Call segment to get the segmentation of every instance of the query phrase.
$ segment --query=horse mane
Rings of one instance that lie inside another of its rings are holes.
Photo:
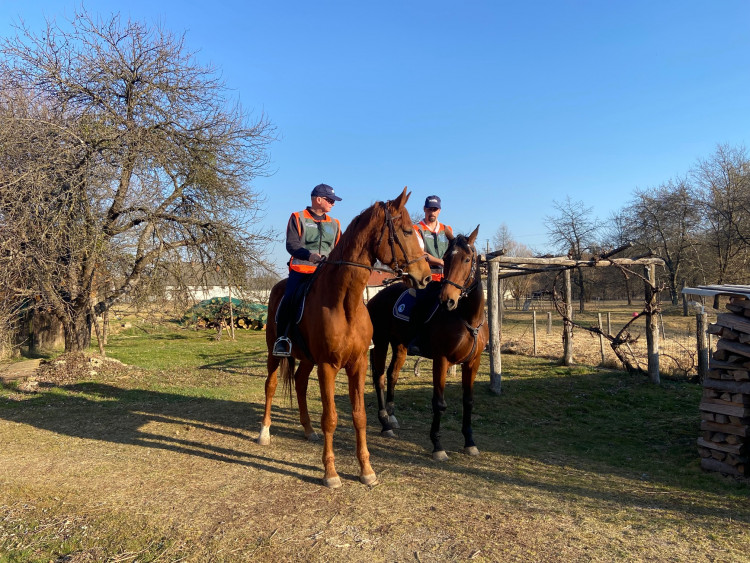
[[[457,246],[466,251],[471,252],[471,247],[468,242],[468,237],[462,234],[456,234],[450,242],[448,249],[449,250]]]
[[[381,209],[381,201],[376,203],[365,209],[353,218],[342,234],[338,242],[329,255],[328,260],[341,260],[345,249],[348,250],[353,244],[357,244],[356,239],[356,235],[360,233],[359,225],[362,221],[366,225],[370,223],[374,217],[377,211]],[[364,236],[362,240],[359,244],[364,245],[368,240]]]

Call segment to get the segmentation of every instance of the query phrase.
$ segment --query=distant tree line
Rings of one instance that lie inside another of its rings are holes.
[[[604,219],[595,217],[591,207],[570,198],[554,203],[556,212],[546,218],[550,247],[560,254],[576,259],[584,259],[601,254],[630,242],[633,246],[617,256],[622,257],[651,255],[664,259],[665,269],[658,272],[659,280],[668,290],[668,299],[673,305],[678,303],[682,287],[711,284],[750,284],[750,159],[744,146],[734,147],[721,143],[711,155],[698,161],[684,176],[668,179],[656,186],[636,190],[621,210]],[[582,311],[585,302],[594,298],[634,300],[643,296],[643,282],[608,268],[581,268],[574,274],[575,296],[580,302]],[[499,228],[494,240],[496,248],[505,248],[507,255],[525,256],[533,254],[531,250],[514,241],[504,225]],[[525,292],[543,288],[550,281],[538,276],[527,279]]]

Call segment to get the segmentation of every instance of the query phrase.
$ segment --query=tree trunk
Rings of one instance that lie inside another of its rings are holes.
[[[63,324],[65,340],[65,352],[82,352],[87,350],[91,343],[91,332],[93,324],[91,309],[88,303],[81,304],[77,302],[71,305],[72,311],[69,319],[65,319]]]
[[[577,284],[579,287],[579,312],[582,313],[585,311],[585,301],[584,278],[583,272],[582,268],[577,268]]]

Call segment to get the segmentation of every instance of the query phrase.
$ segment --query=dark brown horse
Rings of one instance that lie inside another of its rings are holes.
[[[303,316],[298,324],[299,336],[292,330],[293,358],[275,358],[271,353],[276,336],[275,312],[284,293],[286,280],[279,282],[271,291],[266,337],[268,349],[265,412],[258,441],[262,445],[270,444],[271,406],[277,383],[277,374],[280,367],[285,384],[294,380],[301,422],[309,439],[315,439],[307,407],[306,396],[309,376],[314,364],[317,368],[323,410],[321,424],[324,440],[323,457],[325,485],[332,488],[342,486],[334,465],[333,434],[337,424],[337,416],[334,399],[335,378],[341,367],[346,371],[356,439],[356,450],[360,468],[359,481],[372,485],[378,481],[370,463],[366,440],[366,419],[364,398],[367,369],[367,350],[372,338],[372,325],[363,300],[363,292],[376,259],[390,267],[409,284],[418,287],[425,287],[430,280],[429,270],[405,205],[409,197],[405,189],[394,201],[378,202],[353,219],[327,260],[320,265],[306,297]],[[300,360],[299,370],[294,374],[295,359]]]
[[[462,433],[465,439],[464,452],[470,455],[479,455],[474,441],[471,423],[473,405],[473,386],[483,350],[488,340],[489,331],[485,319],[485,299],[479,271],[478,256],[474,245],[478,232],[478,226],[468,238],[460,234],[452,239],[444,257],[445,280],[432,284],[442,284],[438,294],[441,305],[422,328],[423,353],[433,359],[433,418],[430,434],[433,445],[433,459],[440,461],[448,459],[440,440],[440,419],[447,407],[444,397],[447,370],[452,365],[461,363],[462,373],[463,403]],[[407,345],[414,336],[409,322],[395,317],[393,313],[394,305],[406,288],[405,284],[397,283],[382,290],[367,303],[374,331],[371,359],[374,383],[378,402],[378,414],[384,435],[393,436],[393,428],[399,428],[394,413],[394,391],[399,372],[406,359]],[[387,395],[385,395],[385,364],[389,344],[392,349],[392,357],[387,372]]]

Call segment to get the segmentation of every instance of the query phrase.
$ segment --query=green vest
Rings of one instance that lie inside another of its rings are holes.
[[[339,221],[328,216],[323,221],[316,221],[306,209],[296,213],[300,232],[300,237],[302,244],[307,250],[320,254],[324,256],[328,256],[338,240],[340,232],[340,225]],[[289,264],[291,269],[305,273],[310,273],[315,270],[315,265],[308,261],[302,260],[294,257]]]
[[[442,259],[449,246],[450,243],[446,235],[446,226],[441,223],[439,224],[438,233],[433,233],[421,220],[417,227],[424,242],[424,247],[426,252],[434,257]]]

